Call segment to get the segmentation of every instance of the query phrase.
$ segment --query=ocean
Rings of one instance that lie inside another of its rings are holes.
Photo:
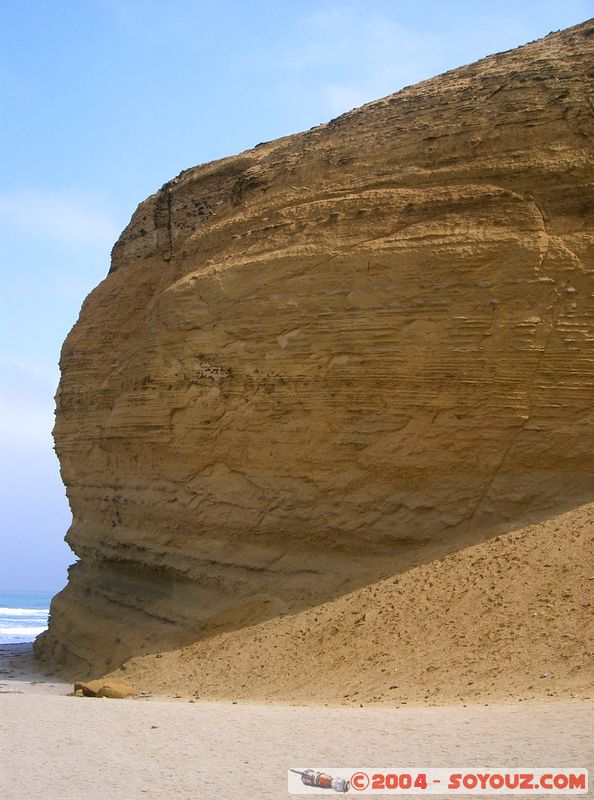
[[[33,591],[24,592],[6,591],[0,591],[0,644],[9,644],[27,642],[32,642],[36,636],[47,628],[50,601],[55,592]]]

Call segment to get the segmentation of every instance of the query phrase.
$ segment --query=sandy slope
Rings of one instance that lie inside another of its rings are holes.
[[[322,704],[436,704],[594,697],[593,635],[594,583],[594,505],[587,505],[563,515],[468,548],[311,609],[212,637],[178,651],[134,658],[118,674],[125,674],[142,688],[164,693],[180,692],[206,698]]]

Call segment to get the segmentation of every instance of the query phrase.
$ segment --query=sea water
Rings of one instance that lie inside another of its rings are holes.
[[[27,642],[32,642],[36,636],[43,632],[47,627],[50,601],[55,592],[46,591],[28,591],[14,592],[0,591],[0,644],[7,644]]]

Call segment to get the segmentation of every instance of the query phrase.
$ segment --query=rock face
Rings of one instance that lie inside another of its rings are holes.
[[[517,524],[549,515],[594,497],[594,194],[592,84],[594,73],[594,20],[513,51],[498,54],[379,100],[302,134],[263,144],[237,156],[187,170],[140,205],[113,250],[110,274],[88,297],[62,351],[55,440],[74,520],[66,538],[80,560],[70,571],[69,585],[52,603],[49,632],[38,641],[37,651],[54,664],[78,668],[114,666],[124,658],[311,605]]]

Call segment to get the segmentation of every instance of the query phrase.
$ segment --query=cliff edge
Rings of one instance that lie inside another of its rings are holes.
[[[309,608],[524,524],[532,523],[594,499],[594,124],[593,119],[594,19],[518,49],[488,57],[364,106],[307,132],[260,145],[239,155],[187,170],[142,203],[113,249],[110,274],[85,300],[78,321],[63,345],[54,437],[74,521],[66,538],[79,560],[70,570],[68,586],[52,602],[49,630],[35,648],[54,667],[84,673],[112,668],[131,656],[187,645],[205,637]]]

